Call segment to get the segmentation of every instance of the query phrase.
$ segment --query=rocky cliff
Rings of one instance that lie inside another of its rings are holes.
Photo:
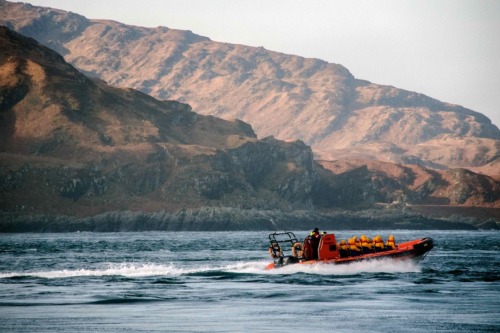
[[[310,145],[318,158],[327,160],[350,159],[378,160],[395,163],[414,164],[440,169],[459,167],[494,175],[499,173],[498,162],[500,155],[500,131],[482,114],[419,94],[389,86],[382,86],[355,78],[345,67],[316,59],[311,59],[274,52],[259,48],[215,42],[189,32],[160,27],[154,29],[131,26],[112,21],[90,20],[73,13],[23,4],[0,1],[0,23],[36,39],[61,53],[67,61],[86,73],[97,76],[115,86],[132,87],[160,99],[173,99],[190,104],[196,112],[228,119],[241,119],[251,124],[259,137],[274,136],[279,139],[299,139]]]

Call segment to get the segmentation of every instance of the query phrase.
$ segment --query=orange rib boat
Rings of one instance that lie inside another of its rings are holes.
[[[269,235],[270,247],[270,253],[274,258],[274,262],[270,263],[266,266],[267,270],[295,264],[312,264],[317,263],[340,264],[346,264],[354,262],[373,260],[378,260],[388,258],[399,260],[410,260],[418,262],[423,259],[434,246],[433,240],[428,237],[414,240],[398,244],[395,249],[383,249],[379,251],[372,250],[361,254],[356,254],[343,251],[340,250],[334,234],[326,234],[321,237],[317,250],[313,252],[304,245],[308,243],[308,237],[302,242],[298,241],[294,233],[285,231],[280,233],[276,232]],[[282,250],[288,248],[290,252],[287,254]]]

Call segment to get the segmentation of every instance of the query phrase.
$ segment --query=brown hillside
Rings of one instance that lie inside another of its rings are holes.
[[[269,137],[258,140],[249,125],[239,121],[229,121],[193,113],[188,105],[172,101],[159,101],[135,90],[112,88],[102,81],[88,79],[51,50],[2,26],[0,32],[0,131],[2,138],[0,149],[0,214],[20,214],[20,219],[37,214],[87,216],[114,211],[175,212],[182,222],[185,210],[212,207],[201,215],[199,223],[211,223],[212,213],[225,214],[224,207],[239,211],[251,211],[253,216],[260,215],[260,211],[295,212],[300,209],[310,213],[340,208],[355,209],[375,207],[379,203],[406,208],[417,203],[421,208],[434,202],[465,206],[498,207],[498,184],[490,178],[461,169],[444,172],[430,171],[415,165],[401,166],[374,161],[368,164],[361,162],[323,162],[324,168],[314,161],[312,150],[301,141],[282,141]],[[225,217],[218,215],[218,222],[225,223]],[[390,209],[384,216],[395,213]],[[109,225],[101,230],[114,229]]]
[[[0,211],[46,214],[89,215],[116,210],[157,211],[175,211],[185,208],[215,205],[270,209],[312,208],[311,190],[317,178],[311,149],[300,142],[283,142],[270,138],[257,140],[250,126],[240,121],[229,121],[193,113],[188,105],[172,101],[159,101],[135,90],[112,88],[101,81],[88,79],[51,50],[4,27],[0,27],[0,132],[2,136],[0,148]]]
[[[190,104],[197,112],[227,119],[241,119],[251,124],[260,138],[271,134],[280,139],[298,138],[311,145],[318,158],[332,160],[344,158],[367,159],[406,164],[418,164],[435,168],[469,168],[490,174],[499,174],[495,167],[500,156],[500,131],[483,115],[456,105],[441,102],[423,95],[388,86],[382,86],[354,78],[344,66],[318,60],[288,55],[259,48],[215,42],[189,32],[160,27],[152,29],[126,25],[112,21],[90,20],[72,13],[22,4],[0,1],[0,22],[26,35],[34,37],[63,54],[66,60],[87,73],[100,77],[112,85],[132,87],[161,99],[173,99]]]

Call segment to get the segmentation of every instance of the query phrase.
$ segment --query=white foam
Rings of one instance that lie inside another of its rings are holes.
[[[0,274],[0,278],[7,278],[27,276],[46,278],[63,278],[89,276],[114,276],[139,277],[173,275],[178,275],[185,274],[186,270],[178,268],[171,264],[167,265],[149,264],[136,264],[124,263],[122,264],[109,264],[108,268],[100,269],[90,269],[60,270],[48,271],[13,273],[4,273]]]
[[[326,263],[304,264],[296,264],[275,269],[269,270],[265,270],[265,266],[270,263],[267,261],[239,262],[220,268],[222,270],[238,273],[261,274],[289,274],[302,273],[324,275],[352,275],[362,273],[402,273],[421,272],[421,266],[413,261],[404,261],[385,258],[380,260],[356,262],[348,264],[330,264]]]
[[[238,262],[223,266],[208,266],[206,265],[194,268],[190,268],[178,267],[171,263],[166,265],[148,263],[144,264],[136,263],[109,264],[108,267],[101,269],[88,269],[84,268],[71,270],[61,270],[30,272],[22,272],[0,273],[0,278],[24,277],[57,278],[113,276],[136,277],[161,276],[178,276],[187,274],[200,273],[215,271],[221,271],[237,273],[258,274],[291,274],[302,273],[324,275],[351,275],[365,272],[378,273],[396,273],[421,272],[421,267],[417,264],[411,261],[402,261],[387,259],[382,260],[359,262],[340,265],[322,263],[312,264],[299,264],[287,266],[278,269],[268,270],[264,270],[269,261]]]
[[[330,264],[326,263],[306,264],[299,264],[287,266],[267,271],[271,274],[288,274],[303,273],[323,275],[351,275],[363,273],[401,273],[420,272],[421,268],[420,265],[412,261],[405,261],[389,259],[384,259],[380,260],[356,262],[348,264]]]

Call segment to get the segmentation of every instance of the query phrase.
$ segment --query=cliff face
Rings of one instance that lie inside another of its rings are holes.
[[[160,27],[153,29],[125,25],[113,21],[92,20],[67,12],[2,1],[0,5],[0,22],[24,34],[34,37],[63,54],[66,60],[84,72],[100,77],[112,85],[132,87],[161,99],[173,99],[190,104],[196,112],[228,119],[241,119],[251,124],[259,137],[274,136],[279,139],[299,139],[310,145],[318,158],[330,160],[349,159],[379,160],[388,162],[417,164],[440,169],[460,167],[490,174],[499,172],[495,166],[500,155],[500,131],[483,115],[456,105],[441,102],[417,93],[356,79],[341,65],[274,52],[259,48],[215,42],[187,31],[181,31]]]

